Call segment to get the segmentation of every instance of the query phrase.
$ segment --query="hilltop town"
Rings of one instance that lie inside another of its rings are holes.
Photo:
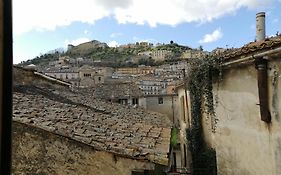
[[[256,40],[238,48],[225,49],[219,48],[211,52],[179,45],[173,41],[167,44],[154,44],[147,42],[140,42],[118,46],[113,48],[104,43],[95,40],[75,46],[69,45],[67,51],[48,53],[14,66],[13,83],[13,136],[15,140],[13,144],[13,174],[33,172],[37,174],[95,174],[153,175],[166,174],[170,175],[189,174],[211,175],[220,174],[262,175],[267,174],[277,175],[281,173],[281,155],[280,92],[281,88],[280,77],[281,35],[265,37],[265,13],[257,13],[257,20]]]
[[[69,45],[67,50],[64,54],[60,55],[54,61],[53,59],[46,63],[44,56],[38,60],[42,61],[36,65],[27,63],[35,63],[38,59],[31,60],[23,64],[25,68],[34,70],[47,76],[70,83],[72,88],[77,89],[91,89],[95,97],[112,102],[117,102],[123,104],[133,105],[147,109],[160,112],[167,114],[171,120],[173,111],[169,110],[160,111],[158,103],[149,106],[150,101],[159,98],[159,105],[163,103],[160,99],[174,97],[176,96],[175,88],[182,82],[189,70],[187,60],[205,58],[211,54],[201,49],[192,49],[186,46],[180,46],[172,41],[168,44],[159,44],[154,47],[152,43],[144,42],[138,42],[134,44],[121,45],[115,48],[109,48],[105,43],[94,40],[90,42],[83,43],[77,46]],[[116,67],[116,62],[124,62],[122,67]],[[128,53],[127,58],[119,57],[125,53]],[[170,108],[170,104],[165,103]]]
[[[180,45],[171,40],[169,44],[161,43],[155,44],[147,42],[141,42],[131,43],[114,47],[110,47],[105,43],[95,40],[93,40],[88,42],[80,44],[76,46],[69,44],[66,51],[63,51],[59,49],[51,51],[45,54],[42,54],[33,59],[22,62],[21,66],[22,65],[34,64],[38,66],[55,66],[58,64],[58,60],[62,57],[67,57],[67,61],[71,64],[83,64],[99,66],[120,67],[136,67],[139,65],[148,65],[153,66],[163,64],[163,62],[166,62],[184,59],[193,57],[198,58],[205,55],[209,52],[203,51],[202,47],[196,48],[198,49],[193,49],[187,46]]]

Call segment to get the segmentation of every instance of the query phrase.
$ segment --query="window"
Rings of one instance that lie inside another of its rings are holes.
[[[101,81],[101,77],[98,77],[98,81]]]
[[[91,74],[87,73],[84,73],[84,77],[91,77]]]
[[[160,97],[158,99],[158,104],[163,104],[163,99],[164,98]]]
[[[186,148],[187,150],[185,143],[184,146],[184,167],[187,167],[187,153]]]
[[[133,98],[132,101],[133,105],[138,104],[138,98]]]
[[[183,95],[180,99],[181,107],[181,115],[184,122],[186,122],[186,117],[185,104],[184,97]]]

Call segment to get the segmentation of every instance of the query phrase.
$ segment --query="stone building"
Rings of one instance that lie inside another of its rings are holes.
[[[169,120],[160,114],[117,104],[110,104],[95,98],[85,90],[81,91],[71,91],[66,84],[58,82],[54,79],[47,79],[44,77],[36,75],[31,71],[18,68],[14,68],[13,120],[12,171],[13,174],[26,174],[30,173],[41,174],[96,174],[105,175],[118,174],[122,175],[157,174],[164,174],[168,167],[168,157],[170,141],[170,124]]]
[[[167,59],[168,57],[172,55],[172,51],[166,50],[154,50],[156,51],[152,51],[151,56],[151,58],[155,60],[156,61],[163,61]]]
[[[197,49],[188,49],[190,50],[186,50],[182,53],[181,58],[184,59],[198,58],[202,58],[206,57],[209,53],[206,51],[201,50]]]
[[[48,68],[42,71],[44,74],[54,78],[69,82],[75,87],[79,87],[80,85],[80,81],[79,72],[77,68],[66,67],[64,68],[50,67],[52,68]]]
[[[96,40],[92,40],[92,41],[87,42],[79,44],[80,45],[68,47],[67,53],[68,51],[68,53],[76,55],[89,54],[97,49],[103,48],[101,49],[108,48],[108,45],[107,44]]]
[[[140,56],[151,57],[152,55],[152,51],[142,51],[144,52],[139,52],[138,55]]]
[[[172,51],[166,50],[153,50],[151,51],[147,51],[139,52],[138,55],[141,56],[149,57],[155,60],[156,61],[163,61],[167,59],[168,57],[172,55]]]
[[[143,77],[139,77],[141,78],[137,81],[137,84],[140,90],[142,91],[143,95],[153,95],[166,94],[166,89],[168,82],[166,80],[158,78],[156,78],[153,76],[147,76]]]
[[[182,82],[176,86],[174,86],[173,93],[169,94],[155,95],[145,95],[140,98],[139,102],[139,106],[149,111],[153,111],[161,113],[168,116],[170,120],[173,124],[173,126],[177,131],[177,144],[171,148],[170,157],[171,169],[174,173],[189,174],[191,171],[192,161],[188,143],[187,138],[187,130],[190,126],[191,121],[190,100],[189,93]]]
[[[85,87],[92,87],[96,85],[105,83],[106,80],[111,77],[113,72],[113,68],[107,67],[94,67],[86,65],[84,65],[78,69],[79,71],[79,77],[81,81],[80,84],[80,86]]]
[[[145,66],[138,66],[140,67],[135,67],[119,68],[116,69],[115,73],[120,74],[127,74],[131,75],[132,74],[137,75],[141,74],[139,75],[153,74],[155,69],[155,67]]]
[[[281,111],[280,98],[281,85],[279,80],[280,76],[281,64],[280,60],[281,52],[281,37],[279,36],[260,41],[250,43],[240,48],[222,55],[224,68],[222,81],[218,87],[216,83],[212,86],[217,88],[212,92],[218,96],[218,104],[216,111],[218,122],[215,133],[209,132],[215,125],[211,117],[205,118],[203,123],[205,140],[211,147],[215,148],[217,155],[217,162],[218,174],[253,174],[257,175],[268,174],[276,175],[281,173],[281,165],[280,167],[281,153],[280,148],[281,132],[279,116]]]
[[[139,106],[142,107],[147,110],[161,113],[167,116],[170,120],[170,121],[174,121],[178,113],[177,103],[177,94],[163,94],[161,95],[147,95],[140,97],[139,102]]]
[[[160,66],[158,66],[155,70],[155,76],[159,77],[159,76],[163,77],[167,79],[173,79],[173,81],[176,80],[183,79],[185,73],[186,75],[188,72],[189,67],[188,66],[187,61],[175,61],[177,62],[172,62],[168,64],[164,64]]]
[[[93,67],[87,65],[85,65],[81,67],[80,66],[79,70],[80,86],[83,87],[92,87],[96,85],[96,84],[100,84],[104,83],[104,76],[96,71]]]
[[[216,116],[211,116],[203,115],[202,122],[204,140],[206,144],[216,150],[217,172],[220,175],[230,175],[234,174],[247,175],[262,175],[266,174],[275,175],[281,174],[281,151],[280,147],[281,143],[281,125],[280,116],[281,110],[280,95],[281,89],[280,76],[281,64],[280,60],[281,54],[281,36],[277,36],[269,38],[264,38],[265,34],[264,29],[260,28],[264,24],[259,24],[260,18],[265,16],[262,12],[257,15],[257,41],[251,42],[240,48],[228,50],[217,56],[222,59],[222,80],[213,82],[213,93],[217,98],[215,110]],[[259,39],[259,32],[263,32],[263,37]]]
[[[71,83],[73,87],[92,87],[98,84],[102,84],[112,75],[113,69],[108,67],[94,67],[86,65],[79,67],[81,68],[68,66],[58,68],[56,67],[52,67],[45,69],[41,70],[44,74],[61,80],[66,81]]]
[[[119,82],[110,82],[112,83],[108,83],[97,85],[95,88],[94,93],[94,97],[97,98],[106,100],[111,102],[115,102],[126,105],[131,105],[138,106],[139,104],[139,99],[142,95],[142,93],[139,89],[135,83]]]

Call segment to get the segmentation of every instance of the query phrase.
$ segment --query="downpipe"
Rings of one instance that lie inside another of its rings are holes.
[[[268,82],[267,67],[268,61],[265,59],[261,57],[262,58],[256,58],[255,61],[255,66],[257,70],[258,86],[259,101],[261,120],[268,123],[272,122],[271,121],[271,115],[269,110],[268,93]]]

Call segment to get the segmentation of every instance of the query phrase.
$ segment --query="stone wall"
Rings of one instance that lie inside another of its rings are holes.
[[[67,174],[92,175],[90,174],[107,175],[117,174],[120,175],[131,175],[133,170],[150,170],[154,168],[154,164],[143,161],[130,159],[102,151],[95,150],[91,147],[81,143],[62,136],[58,135],[24,124],[16,122],[13,122],[13,130],[12,137],[13,135],[12,160],[12,172],[14,175],[21,174],[49,174],[47,175],[56,174],[60,175]]]
[[[102,101],[95,99],[85,91],[78,92],[72,91],[67,87],[43,78],[21,68],[15,68],[14,75],[13,116],[13,174],[131,174],[133,170],[143,173],[144,170],[150,174],[159,174],[163,173],[168,162],[169,143],[170,133],[170,123],[163,115],[145,111],[141,109],[123,105],[106,103]],[[147,171],[154,168],[156,166],[156,171]],[[164,166],[158,166],[159,163]]]
[[[248,66],[229,69],[223,72],[223,80],[219,84],[214,84],[214,95],[217,95],[218,99],[216,110],[218,121],[216,125],[211,117],[206,116],[202,119],[205,140],[208,145],[216,149],[217,159],[218,174],[223,175],[232,175],[236,174],[243,175],[266,175],[264,174],[276,175],[281,174],[281,123],[280,119],[281,105],[280,101],[281,97],[281,87],[280,74],[281,66],[280,61],[270,61],[268,68],[268,80],[269,94],[270,110],[272,118],[272,123],[263,122],[260,115],[257,79],[257,73],[254,64]],[[212,133],[212,127],[217,127],[215,133]]]
[[[178,101],[177,96],[163,96],[159,95],[161,96],[146,96],[142,98],[140,98],[139,103],[139,105],[149,111],[158,112],[166,115],[170,120],[171,121],[175,120],[176,117],[178,113],[178,104],[177,106]],[[163,103],[161,104],[159,104],[159,98],[161,98],[163,99]]]
[[[35,73],[31,70],[28,70],[23,68],[17,67],[13,67],[13,85],[37,85],[44,86],[47,88],[51,86],[57,88],[65,88],[70,87],[61,83],[52,81],[45,78],[43,78],[39,75],[33,74]]]
[[[176,124],[179,128],[179,137],[180,149],[181,163],[182,167],[184,167],[188,169],[192,169],[189,167],[192,165],[191,158],[191,154],[189,150],[189,147],[187,139],[186,140],[187,135],[186,131],[189,127],[190,123],[190,117],[191,113],[190,108],[190,103],[187,102],[190,102],[186,100],[186,96],[188,100],[189,98],[189,92],[185,90],[184,86],[180,86],[182,87],[177,88],[178,98],[178,104],[177,102],[178,108],[178,114],[176,118]]]

